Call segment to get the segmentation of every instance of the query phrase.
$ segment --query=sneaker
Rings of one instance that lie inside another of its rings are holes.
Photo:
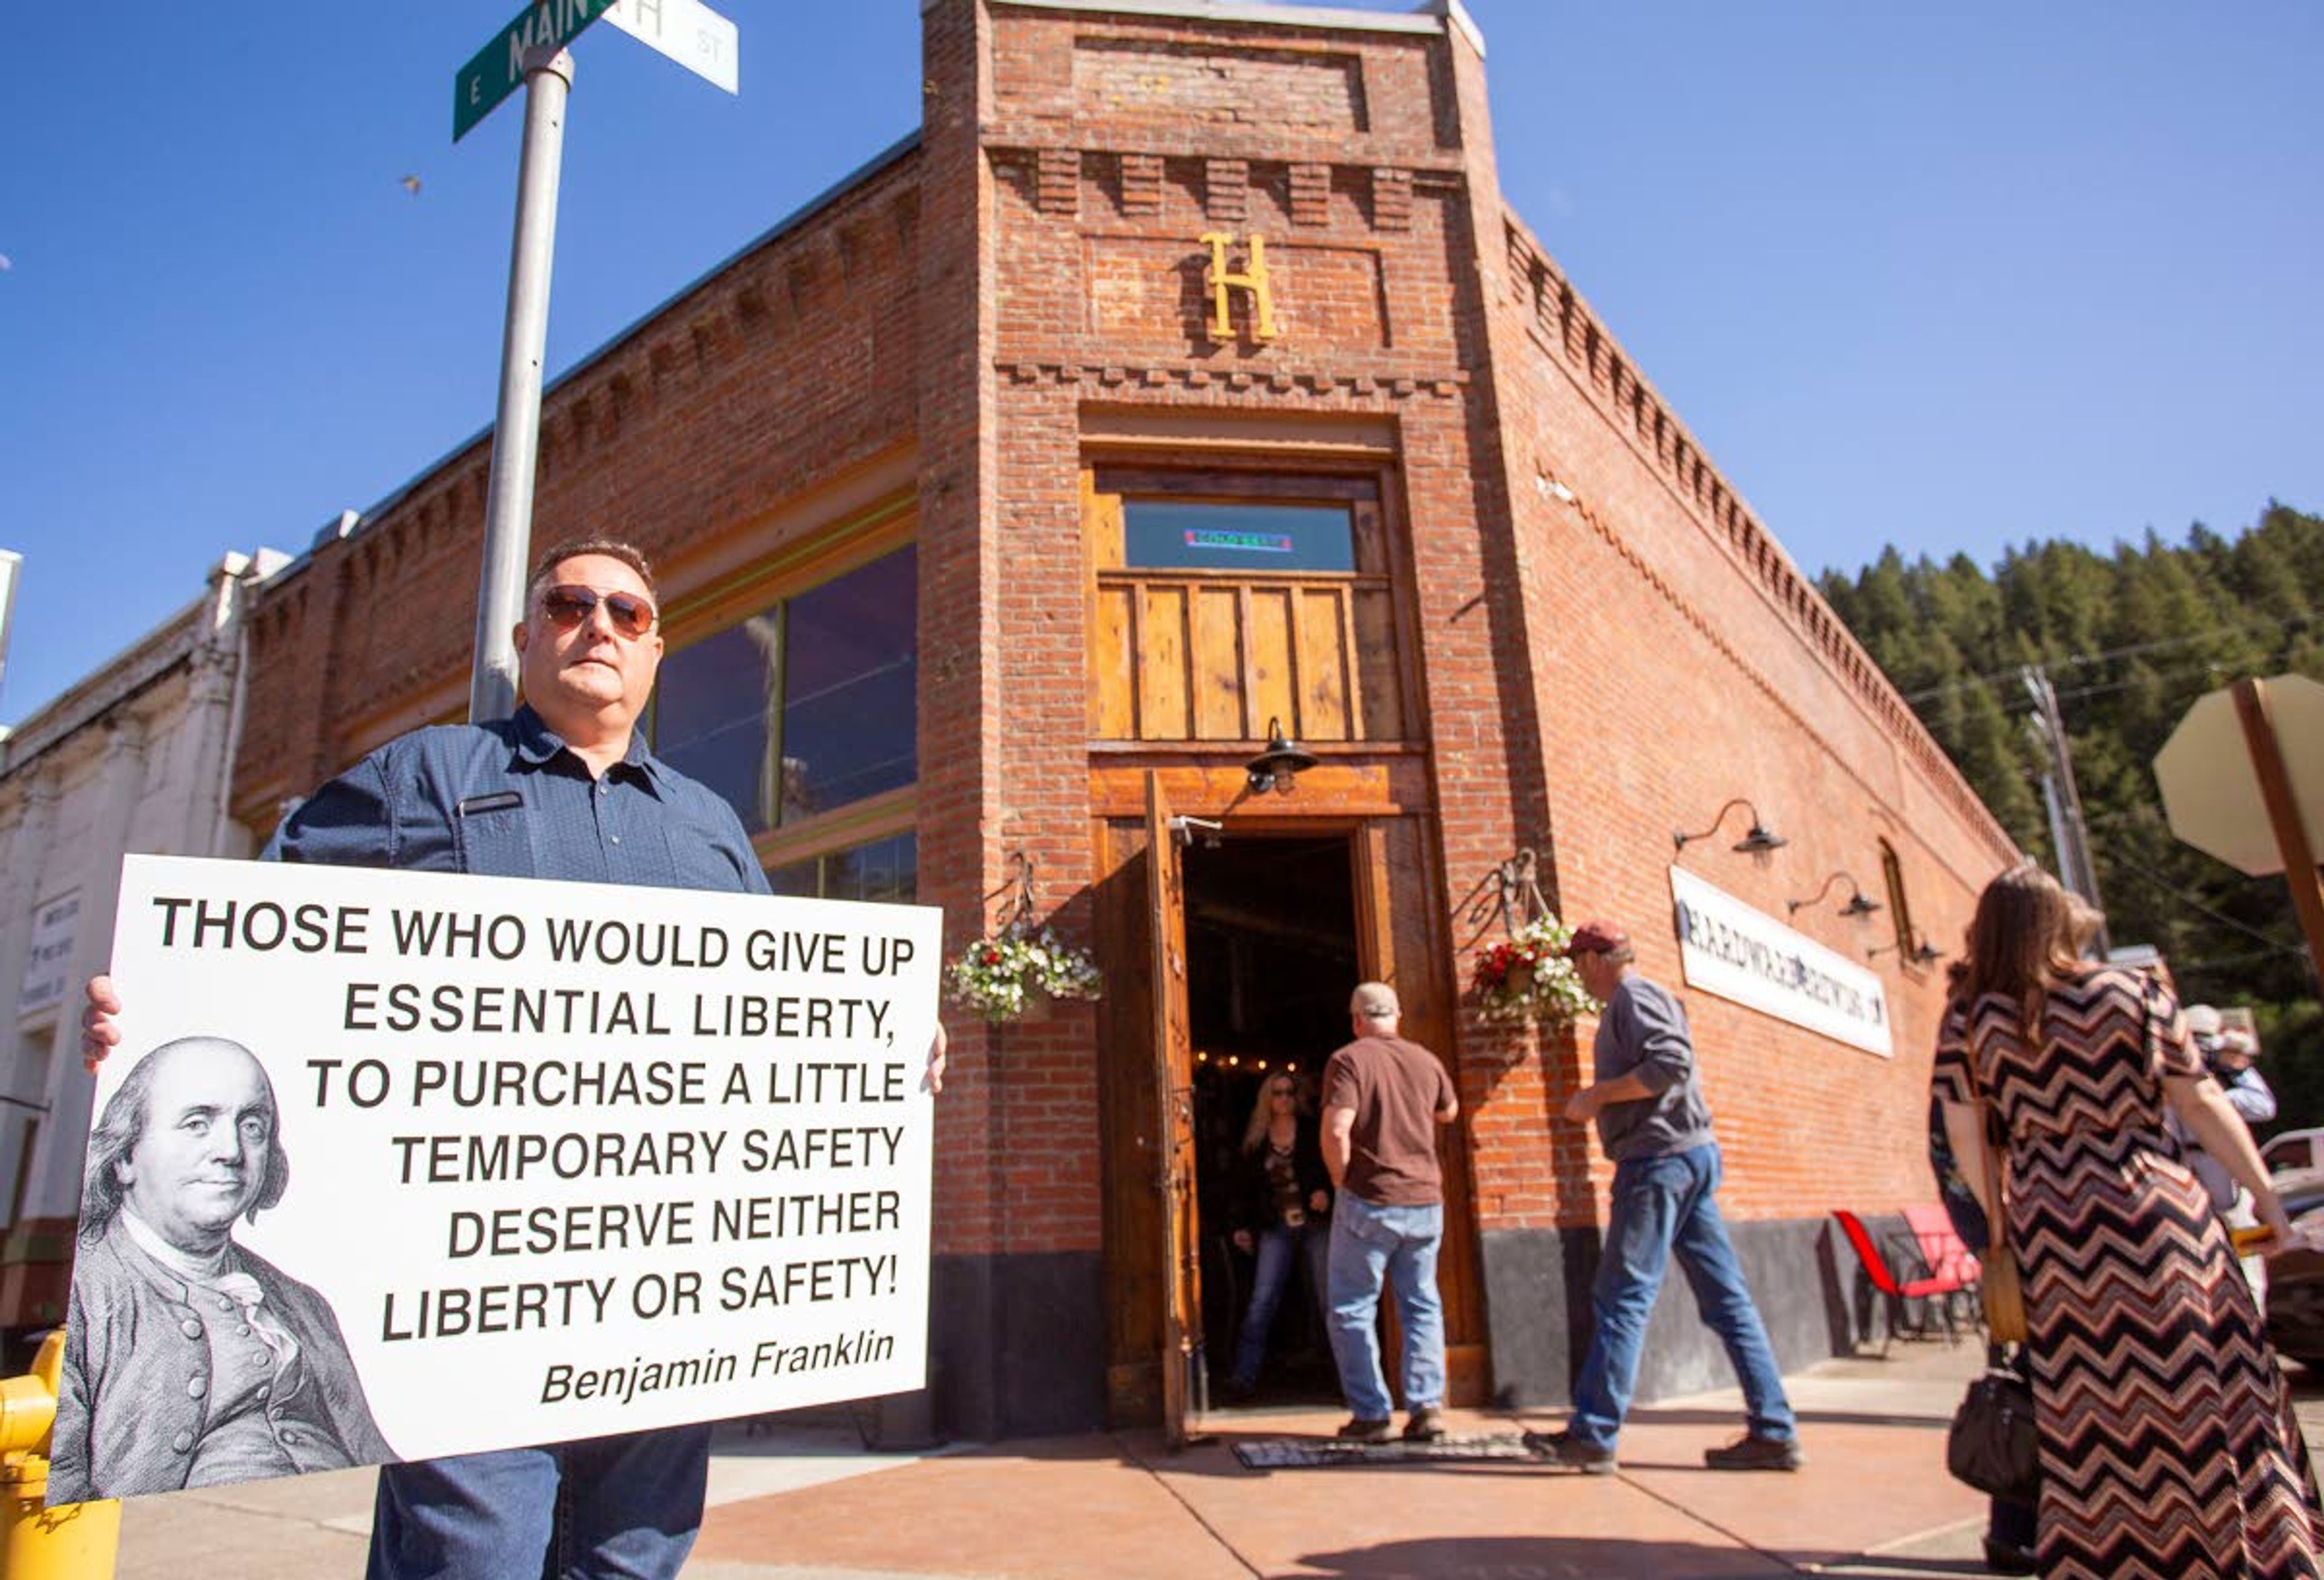
[[[1569,1428],[1553,1433],[1525,1432],[1522,1438],[1526,1447],[1535,1454],[1549,1458],[1565,1467],[1591,1474],[1609,1474],[1618,1468],[1615,1449],[1578,1440]]]
[[[1805,1458],[1796,1439],[1766,1438],[1754,1435],[1745,1437],[1729,1445],[1704,1451],[1703,1459],[1707,1467],[1718,1470],[1795,1471],[1804,1465]]]
[[[1412,1410],[1401,1436],[1406,1442],[1434,1443],[1443,1441],[1447,1435],[1438,1406],[1424,1405]]]
[[[1386,1418],[1373,1419],[1358,1417],[1352,1418],[1339,1428],[1335,1435],[1338,1440],[1366,1444],[1384,1444],[1390,1440],[1392,1421]]]

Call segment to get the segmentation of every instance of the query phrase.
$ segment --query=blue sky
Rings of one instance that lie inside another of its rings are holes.
[[[1857,565],[1886,542],[1941,556],[2058,536],[2089,542],[2247,525],[2270,499],[2324,510],[2323,145],[2311,119],[2324,7],[2287,0],[2206,9],[2150,0],[1872,5],[1830,0],[1471,0],[1485,33],[1504,191],[1766,523],[1806,569]],[[493,410],[521,115],[513,101],[455,148],[448,140],[453,72],[519,8],[510,0],[364,5],[252,0],[230,7],[142,4],[97,23],[78,6],[14,7],[0,72],[0,545],[25,555],[0,719],[16,721],[189,600],[221,554],[265,545],[298,552],[342,508],[365,509],[488,424]],[[553,376],[916,124],[919,11],[913,0],[715,0],[742,29],[742,96],[731,99],[602,23],[579,41],[549,333]]]

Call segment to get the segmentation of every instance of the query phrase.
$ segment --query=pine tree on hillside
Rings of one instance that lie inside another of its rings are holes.
[[[2021,668],[2040,664],[2055,689],[2067,730],[2114,941],[2163,948],[2190,998],[2262,1004],[2287,1025],[2300,1019],[2293,1004],[2314,997],[2299,930],[2281,880],[2247,878],[2176,840],[2165,822],[2151,761],[2195,698],[2236,678],[2292,672],[2324,679],[2324,519],[2273,501],[2252,528],[2231,539],[2199,525],[2178,545],[2152,535],[2107,555],[2059,540],[2013,547],[1990,572],[1965,556],[1909,563],[1891,547],[1853,577],[1834,571],[1821,580],[1826,596],[2020,846],[2055,869],[2055,856],[2038,787],[2043,758],[2025,733],[2030,704]],[[2310,1008],[2319,1041],[2318,1101],[2324,1104],[2324,1024]]]

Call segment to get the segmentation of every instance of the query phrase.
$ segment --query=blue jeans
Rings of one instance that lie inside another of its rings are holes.
[[[1676,1154],[1621,1162],[1616,1166],[1609,1225],[1593,1293],[1594,1334],[1575,1387],[1575,1408],[1568,1427],[1576,1440],[1597,1447],[1612,1447],[1631,1402],[1645,1332],[1672,1254],[1675,1251],[1704,1321],[1720,1338],[1745,1394],[1748,1428],[1757,1437],[1789,1440],[1797,1430],[1774,1355],[1721,1219],[1714,1196],[1721,1175],[1720,1149],[1713,1142]]]
[[[664,1580],[678,1575],[702,1520],[709,1446],[707,1426],[687,1426],[525,1448],[383,1465],[380,1473],[367,1580]]]
[[[1354,1416],[1366,1420],[1388,1419],[1392,1408],[1382,1371],[1377,1328],[1378,1308],[1384,1278],[1395,1293],[1403,1336],[1403,1392],[1409,1410],[1443,1403],[1445,1365],[1443,1314],[1434,1275],[1443,1217],[1441,1205],[1397,1207],[1373,1205],[1344,1190],[1335,1199],[1327,1279],[1330,1335],[1343,1392]]]
[[[1322,1266],[1327,1244],[1323,1225],[1312,1218],[1297,1228],[1277,1225],[1261,1231],[1257,1240],[1250,1297],[1241,1324],[1232,1374],[1235,1381],[1246,1386],[1254,1383],[1259,1376],[1271,1327],[1296,1259],[1305,1261],[1311,1291],[1323,1291]]]

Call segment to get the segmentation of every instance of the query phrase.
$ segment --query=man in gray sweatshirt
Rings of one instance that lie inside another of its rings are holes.
[[[1715,1469],[1794,1470],[1804,1463],[1779,1370],[1716,1204],[1721,1159],[1700,1085],[1684,1010],[1669,991],[1636,973],[1631,942],[1618,924],[1600,919],[1577,927],[1567,950],[1586,990],[1604,1005],[1593,1043],[1594,1081],[1573,1094],[1563,1111],[1572,1123],[1596,1122],[1600,1144],[1616,1164],[1609,1216],[1593,1293],[1594,1335],[1576,1383],[1574,1410],[1563,1431],[1526,1436],[1529,1446],[1574,1470],[1604,1474],[1617,1468],[1616,1440],[1632,1397],[1647,1323],[1672,1254],[1675,1253],[1705,1323],[1720,1337],[1743,1387],[1749,1435],[1730,1445],[1705,1451],[1705,1465]]]

